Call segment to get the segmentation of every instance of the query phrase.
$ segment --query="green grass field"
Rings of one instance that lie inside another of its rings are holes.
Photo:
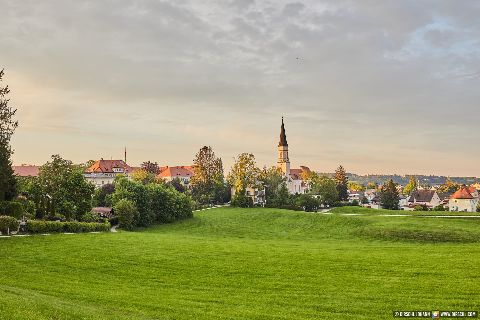
[[[388,217],[375,215],[343,216],[342,211],[329,215],[273,209],[244,209],[222,208],[196,213],[193,219],[170,225],[163,225],[137,232],[40,236],[0,239],[0,319],[392,319],[392,310],[480,310],[480,219],[405,217]]]

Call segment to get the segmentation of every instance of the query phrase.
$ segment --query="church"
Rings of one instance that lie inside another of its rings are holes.
[[[308,183],[301,178],[311,170],[307,167],[301,165],[299,169],[290,169],[290,163],[287,140],[284,121],[282,116],[281,130],[280,133],[280,140],[278,146],[278,156],[277,167],[280,168],[283,174],[286,179],[287,188],[291,194],[302,194],[307,192],[308,188]]]

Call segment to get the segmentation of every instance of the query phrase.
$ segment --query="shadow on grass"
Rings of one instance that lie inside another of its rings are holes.
[[[379,240],[411,242],[430,243],[471,243],[480,242],[480,234],[473,234],[457,231],[433,230],[407,229],[388,229],[390,228],[379,229],[369,227],[371,228],[362,228],[354,232],[354,234],[361,237]]]

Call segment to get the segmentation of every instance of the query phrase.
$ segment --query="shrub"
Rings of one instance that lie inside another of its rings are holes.
[[[251,197],[244,194],[244,192],[239,192],[233,196],[232,200],[231,205],[235,207],[241,207],[245,208],[249,207],[253,207],[253,201]]]
[[[114,208],[114,210],[118,217],[119,226],[128,230],[132,230],[134,226],[134,222],[135,218],[138,214],[138,211],[135,205],[132,201],[125,199],[121,199],[123,200],[118,201]]]
[[[100,219],[98,214],[93,212],[87,212],[81,217],[81,221],[86,222],[98,222]]]
[[[306,212],[315,212],[318,210],[319,206],[319,202],[317,199],[310,195],[306,194],[301,194],[303,195],[299,195],[296,201],[296,205],[303,208]]]
[[[45,233],[66,232],[70,232],[74,233],[81,232],[108,231],[110,227],[110,223],[78,222],[74,221],[70,222],[48,221],[36,220],[28,220],[27,223],[27,231],[30,233]]]
[[[354,206],[359,206],[359,201],[355,199],[355,200],[352,201],[351,205]]]
[[[14,231],[17,231],[19,227],[19,223],[18,220],[13,217],[9,216],[0,216],[0,232],[2,232],[2,234],[7,234],[9,230],[10,232]]]
[[[1,202],[0,203],[0,214],[2,214],[6,216],[10,216],[19,219],[22,217],[24,211],[21,203],[14,201],[8,202],[10,201],[3,201]]]

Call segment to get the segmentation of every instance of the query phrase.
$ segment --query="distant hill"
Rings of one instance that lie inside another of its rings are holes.
[[[409,182],[410,175],[379,175],[375,174],[369,175],[359,175],[352,173],[347,173],[349,180],[365,185],[371,182],[376,183],[380,185],[387,181],[391,179],[396,183],[401,185],[405,185]],[[445,176],[425,175],[414,175],[421,185],[427,185],[431,186],[444,184],[447,178],[453,181],[460,184],[473,184],[480,181],[480,179],[476,177],[449,177]],[[329,176],[333,176],[333,173],[325,173]]]

